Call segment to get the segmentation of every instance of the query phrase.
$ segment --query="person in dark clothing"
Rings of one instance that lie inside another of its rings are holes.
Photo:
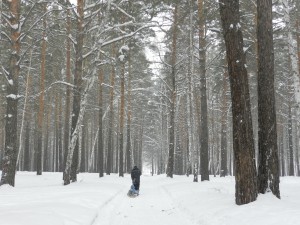
[[[141,171],[137,168],[139,167],[135,166],[134,167],[131,172],[131,178],[136,191],[137,191],[138,194],[139,191],[140,181]]]

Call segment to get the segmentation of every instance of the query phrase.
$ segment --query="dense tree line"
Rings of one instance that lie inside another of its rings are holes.
[[[1,183],[14,186],[15,170],[36,171],[38,176],[45,172],[63,172],[64,185],[76,181],[78,172],[98,172],[100,177],[114,173],[124,176],[134,164],[141,168],[150,168],[152,174],[183,175],[193,175],[193,180],[209,180],[209,175],[219,176],[236,175],[236,204],[243,204],[256,200],[257,194],[271,191],[280,199],[279,176],[300,175],[299,159],[300,43],[300,6],[297,0],[264,1],[223,0],[218,3],[204,0],[166,1],[123,1],[77,0],[76,6],[69,1],[37,1],[3,0],[1,5],[0,86],[0,150],[2,174]],[[162,43],[155,43],[155,35],[164,36]],[[148,58],[149,50],[154,57]]]

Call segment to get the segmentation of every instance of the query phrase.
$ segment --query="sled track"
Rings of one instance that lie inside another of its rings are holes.
[[[175,210],[183,216],[181,217],[185,217],[187,220],[187,224],[193,225],[194,224],[202,224],[202,223],[195,221],[192,217],[191,219],[192,215],[193,214],[189,214],[191,213],[185,208],[181,206],[183,205],[176,203],[178,202],[174,201],[174,197],[173,197],[168,189],[164,186],[161,187],[166,196],[167,196],[174,207],[175,208],[179,210]]]
[[[119,190],[116,195],[114,195],[108,199],[102,204],[97,208],[97,212],[93,219],[92,220],[90,224],[91,225],[96,225],[97,223],[96,224],[99,214],[100,210],[106,206],[116,198],[123,192],[123,188]]]

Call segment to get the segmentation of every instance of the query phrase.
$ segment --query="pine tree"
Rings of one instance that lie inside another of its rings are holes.
[[[258,141],[259,153],[258,164],[259,162],[258,171],[258,191],[261,193],[265,193],[270,190],[271,190],[274,195],[280,198],[279,183],[279,176],[277,138],[277,127],[276,120],[275,101],[274,78],[273,30],[272,27],[272,0],[257,0],[257,21],[258,27],[257,32],[258,54]]]
[[[240,205],[255,201],[257,197],[257,188],[256,173],[253,136],[250,100],[248,83],[247,72],[245,65],[245,57],[243,49],[243,38],[240,25],[239,4],[239,0],[222,0],[219,2],[221,19],[226,48],[226,51],[230,81],[232,105],[233,125],[233,146],[235,161],[235,170],[236,190],[235,194],[236,204]]]

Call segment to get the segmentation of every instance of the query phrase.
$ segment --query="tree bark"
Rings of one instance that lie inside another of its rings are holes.
[[[170,115],[169,136],[169,152],[167,168],[167,177],[169,177],[173,178],[174,163],[174,159],[175,137],[175,112],[176,90],[176,60],[177,40],[177,36],[178,24],[177,26],[178,14],[177,16],[178,7],[176,3],[173,13],[173,23],[172,44],[172,49],[171,64],[172,68],[171,75],[171,83],[170,88],[171,86],[170,111]]]
[[[9,22],[11,26],[10,31],[10,44],[11,42],[10,50],[10,54],[8,66],[8,70],[4,72],[8,82],[7,89],[7,93],[6,100],[7,102],[5,120],[5,146],[3,158],[2,163],[2,173],[1,178],[0,185],[7,184],[11,186],[15,186],[15,177],[16,165],[18,150],[18,136],[17,138],[18,128],[17,116],[18,108],[18,83],[20,68],[19,62],[20,56],[20,32],[19,28],[20,24],[20,0],[5,0],[3,4],[6,4],[9,9]]]
[[[66,185],[70,184],[71,176],[70,177],[71,172],[71,168],[73,163],[73,156],[75,149],[75,148],[78,143],[78,139],[80,131],[80,129],[82,125],[85,112],[87,97],[88,93],[92,87],[94,82],[94,76],[93,76],[87,80],[87,83],[84,91],[82,94],[82,98],[80,104],[80,109],[78,118],[74,131],[72,132],[71,139],[69,147],[68,152],[65,169],[63,175],[64,185]]]
[[[106,173],[108,176],[112,172],[113,158],[113,130],[114,122],[113,124],[114,116],[114,96],[115,76],[115,70],[114,65],[111,66],[110,85],[110,108],[109,113],[108,132],[107,156],[106,163]],[[115,46],[113,43],[112,48],[112,55],[115,56]]]
[[[209,180],[209,155],[208,142],[209,138],[208,127],[208,118],[207,103],[206,72],[206,48],[205,29],[206,27],[205,22],[204,9],[203,0],[198,0],[198,5],[199,27],[199,56],[200,72],[199,70],[200,76],[200,114],[201,118],[200,131],[201,138],[200,139],[200,147],[201,151],[200,156],[200,165],[201,181]]]
[[[77,32],[76,36],[75,55],[75,71],[74,84],[75,86],[73,94],[73,102],[72,119],[71,132],[73,135],[78,119],[80,110],[80,106],[82,90],[82,86],[83,56],[83,41],[84,35],[83,31],[84,11],[84,0],[77,0],[77,12],[78,16],[77,21]],[[77,180],[77,173],[79,158],[79,143],[77,138],[77,140],[72,158],[72,162],[70,178],[72,182],[76,182]]]
[[[127,92],[128,90],[127,103],[127,135],[126,154],[126,172],[129,173],[131,172],[132,166],[132,156],[131,137],[131,57],[129,53],[128,58],[128,87]]]
[[[122,177],[124,176],[124,172],[123,169],[124,165],[123,154],[123,148],[124,130],[124,123],[125,105],[125,63],[123,62],[122,61],[120,78],[121,80],[121,97],[120,114],[120,118],[119,139],[119,176]]]
[[[221,125],[221,161],[220,176],[223,177],[227,176],[228,174],[227,161],[227,125],[228,115],[227,117],[228,107],[227,96],[228,86],[227,82],[228,74],[227,70],[226,70],[223,77],[223,91],[222,110],[222,115],[221,120],[222,118]]]
[[[288,175],[290,176],[294,176],[294,162],[293,139],[293,126],[292,113],[291,102],[289,102],[288,109],[288,140],[289,158],[289,170]]]
[[[30,122],[27,121],[25,127],[25,132],[24,149],[24,163],[23,167],[24,171],[30,171]]]
[[[272,0],[257,0],[257,39],[258,61],[258,146],[259,150],[258,165],[258,192],[263,193],[270,191],[277,197],[280,198],[279,183],[279,167],[278,158],[277,135],[276,113],[275,106],[274,70],[274,54],[273,39],[272,16]]]
[[[22,162],[20,158],[22,158],[24,152],[22,151],[23,147],[23,132],[25,124],[28,118],[28,116],[26,116],[28,108],[29,91],[32,87],[31,88],[32,82],[31,70],[32,60],[32,48],[30,51],[29,64],[29,66],[26,78],[26,84],[25,91],[24,104],[23,108],[21,125],[19,139],[19,148],[17,160],[17,166],[19,165],[20,170],[22,170]],[[0,146],[1,148],[1,144]]]
[[[99,80],[99,119],[98,124],[99,122],[98,141],[98,167],[99,177],[103,177],[104,175],[104,162],[103,135],[103,126],[102,122],[103,112],[103,89],[102,85],[104,78],[103,70],[101,69],[100,69],[98,78]]]
[[[247,204],[248,203],[256,200],[257,196],[257,182],[255,162],[255,157],[251,111],[249,90],[247,72],[245,65],[245,55],[243,49],[243,38],[240,25],[239,6],[239,0],[220,0],[219,3],[222,27],[225,41],[229,75],[230,79],[232,105],[233,127],[233,145],[235,165],[235,176],[236,184],[235,199],[237,205]]]
[[[66,91],[65,113],[64,130],[64,148],[63,152],[64,156],[64,160],[63,164],[65,167],[67,157],[68,147],[69,149],[70,133],[70,121],[71,101],[71,88],[67,84]],[[67,38],[66,51],[66,80],[69,84],[71,81],[71,42],[70,38]],[[71,23],[70,10],[68,10],[67,13],[67,19],[66,23],[67,35],[68,37],[71,33]]]
[[[193,82],[193,76],[194,68],[193,70],[194,60],[194,49],[193,45],[194,31],[193,26],[194,0],[190,0],[189,3],[189,38],[188,57],[189,63],[188,61],[187,83],[186,93],[187,103],[187,116],[186,114],[187,120],[187,127],[188,131],[187,142],[188,142],[187,149],[187,163],[186,167],[187,169],[186,173],[188,177],[191,172],[191,154],[194,154],[194,145],[193,134],[194,136],[193,127],[193,100],[192,102],[193,96],[193,86],[192,88]],[[193,163],[198,165],[198,158],[194,156],[194,161]],[[194,169],[194,176],[198,176],[198,169],[196,175],[195,171],[196,172]],[[194,182],[198,181],[198,177],[197,178],[196,180],[194,177]]]
[[[43,36],[41,54],[41,68],[40,89],[39,103],[38,120],[38,134],[36,158],[36,165],[37,175],[42,175],[42,163],[43,143],[43,131],[44,111],[44,97],[45,83],[46,63],[46,25],[47,27],[46,17],[44,17],[43,20],[43,29],[44,27]],[[47,3],[43,3],[43,10],[45,14],[47,11]]]

